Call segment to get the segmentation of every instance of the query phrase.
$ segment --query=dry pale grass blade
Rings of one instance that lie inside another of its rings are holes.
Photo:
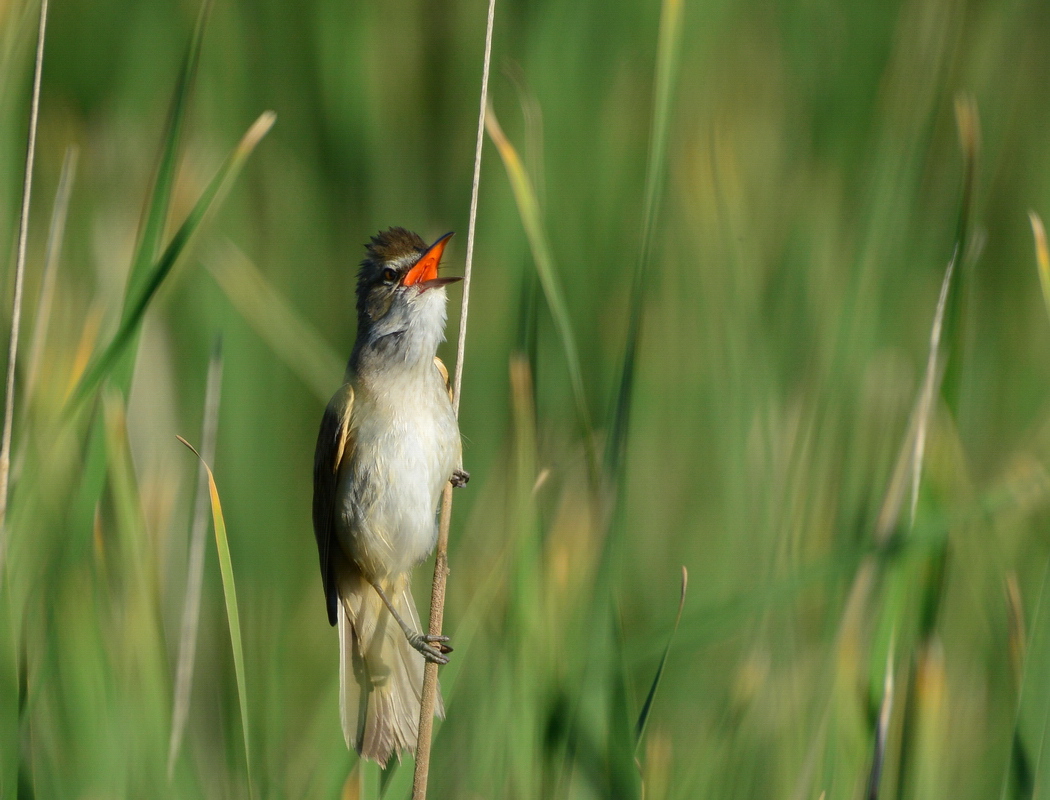
[[[168,759],[168,780],[172,779],[188,715],[192,688],[203,574],[210,493],[206,463],[214,463],[223,367],[222,339],[217,339],[209,364],[207,377],[201,440],[201,452],[193,519],[191,529],[186,592],[184,601],[173,703],[172,720]]]
[[[980,119],[976,101],[972,95],[962,94],[955,97],[954,106],[957,133],[963,157],[963,164],[965,172],[956,237],[957,245],[964,251],[961,255],[965,258],[971,255],[964,250],[970,245],[969,236],[970,221],[976,178],[977,163],[982,141]]]
[[[311,390],[322,403],[327,403],[333,390],[333,380],[344,370],[344,362],[316,329],[303,319],[281,294],[274,289],[250,259],[231,243],[227,242],[204,257],[204,264],[235,308],[274,352]]]
[[[199,459],[207,474],[207,481],[219,563],[231,640],[240,711],[249,792],[249,796],[254,796],[252,778],[247,700],[243,648],[235,581],[224,519],[219,495],[212,471],[196,449],[180,436],[178,439]]]
[[[545,203],[546,197],[544,159],[544,118],[542,105],[530,86],[522,65],[516,61],[509,61],[503,64],[501,71],[515,88],[524,126],[524,160],[527,170],[533,181],[535,190],[541,206]]]
[[[54,203],[47,241],[43,275],[27,362],[26,376],[23,394],[27,405],[36,389],[43,353],[47,338],[57,275],[57,266],[60,260],[69,204],[78,158],[78,149],[74,146],[69,146],[65,153]]]
[[[1050,249],[1048,249],[1046,233],[1042,220],[1035,211],[1029,211],[1029,216],[1034,238],[1039,279],[1045,305],[1050,315]]]
[[[18,348],[30,205],[40,99],[40,91],[48,6],[48,0],[42,0],[40,10],[24,174],[21,211],[19,222],[11,327],[9,342],[2,441],[0,441],[0,581],[2,581],[7,549],[7,532],[6,519],[15,393],[15,379]]]
[[[541,210],[531,181],[516,150],[506,137],[490,105],[485,114],[486,129],[499,152],[509,179],[540,281],[565,357],[577,413],[584,435],[592,481],[597,481],[597,459],[578,348],[570,317],[543,227]]]
[[[959,251],[957,248],[948,265],[944,275],[929,341],[929,352],[921,391],[912,422],[914,429],[910,470],[911,484],[910,507],[910,525],[914,525],[924,456],[930,417],[935,398],[938,392],[943,371],[943,367],[939,360],[942,329],[954,270]]]
[[[962,288],[953,285],[953,279],[967,243],[978,147],[980,139],[976,108],[972,101],[960,100],[956,105],[958,130],[963,153],[965,174],[953,250],[944,273],[930,331],[929,346],[923,378],[910,418],[907,431],[898,453],[875,524],[874,539],[877,546],[885,545],[899,528],[905,498],[909,497],[909,530],[914,525],[927,438],[934,407],[944,381],[946,357],[942,359],[942,349],[957,350]],[[869,603],[878,581],[879,561],[870,554],[861,561],[855,574],[838,628],[835,645],[835,656],[841,666],[854,672],[860,667],[865,618],[869,610]]]
[[[1011,571],[1006,577],[1004,584],[1004,589],[1007,605],[1010,660],[1014,671],[1016,685],[1019,689],[1023,680],[1023,670],[1027,650],[1026,629],[1023,603],[1016,573]]]
[[[954,247],[943,277],[930,334],[926,368],[918,397],[910,419],[908,431],[893,472],[876,525],[875,540],[881,544],[886,541],[898,524],[905,492],[910,486],[909,523],[914,524],[930,417],[935,400],[940,390],[945,369],[941,353],[942,336],[946,337],[946,345],[949,350],[958,349],[963,287],[952,288],[953,278],[960,260],[964,258],[968,244],[970,214],[980,140],[980,125],[975,102],[971,98],[959,97],[955,105],[957,127],[964,164],[964,179]]]

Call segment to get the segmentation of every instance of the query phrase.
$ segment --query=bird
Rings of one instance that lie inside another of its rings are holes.
[[[449,637],[424,634],[410,589],[411,570],[431,554],[437,539],[437,509],[446,484],[464,486],[470,475],[462,469],[462,444],[445,366],[435,354],[444,337],[448,286],[461,278],[437,276],[440,260],[452,233],[446,234],[428,247],[419,235],[397,226],[372,236],[360,267],[356,287],[357,335],[342,384],[326,407],[316,442],[312,515],[329,624],[338,627],[340,647],[340,715],[346,746],[381,764],[416,746],[425,661],[448,663]],[[435,714],[444,714],[439,692]]]

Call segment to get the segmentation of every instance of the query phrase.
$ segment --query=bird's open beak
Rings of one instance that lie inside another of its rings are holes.
[[[439,264],[444,250],[453,233],[449,232],[437,240],[423,255],[405,276],[402,282],[404,286],[420,285],[421,289],[446,285],[462,279],[458,277],[438,278],[438,271]]]

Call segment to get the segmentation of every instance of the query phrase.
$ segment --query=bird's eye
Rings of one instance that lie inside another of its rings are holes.
[[[383,270],[382,275],[382,279],[387,283],[393,283],[396,277],[396,273],[394,269],[388,267]]]

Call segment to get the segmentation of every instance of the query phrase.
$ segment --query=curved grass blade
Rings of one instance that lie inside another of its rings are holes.
[[[249,731],[243,649],[235,583],[225,524],[218,491],[211,469],[193,446],[181,436],[177,436],[178,440],[196,455],[206,471],[219,564],[224,593],[227,616],[230,632],[241,717],[242,729],[249,790],[249,795],[254,797],[252,787]]]
[[[172,779],[188,715],[192,688],[204,564],[209,490],[206,462],[214,460],[222,380],[223,364],[222,338],[217,337],[208,368],[201,439],[202,456],[200,463],[191,531],[186,591],[182,617],[168,757],[168,781]]]
[[[148,284],[152,266],[156,263],[169,211],[174,185],[182,129],[198,67],[204,30],[212,0],[204,0],[175,85],[151,191],[145,207],[140,233],[129,271],[118,336],[100,358],[108,362],[99,370],[98,361],[81,376],[66,400],[63,413],[69,420],[108,373],[113,373],[113,383],[126,397],[132,381],[138,328],[132,321],[138,301]],[[103,438],[98,418],[91,421],[84,457],[81,482],[70,508],[70,529],[80,531],[89,529],[106,480],[104,455],[101,450]],[[76,559],[83,553],[80,546],[68,549],[68,558]],[[91,377],[92,385],[84,384],[85,376]]]
[[[635,747],[636,751],[641,742],[657,691],[671,648],[673,641],[681,620],[687,592],[688,578],[688,571],[683,564],[681,581],[680,600],[675,622],[670,634],[662,656],[637,721],[635,731]]]
[[[487,109],[485,119],[486,130],[499,152],[509,179],[527,237],[542,287],[564,351],[577,413],[584,436],[592,482],[597,480],[597,460],[590,415],[587,404],[577,343],[542,223],[540,207],[532,183],[516,150],[506,137],[490,104]]]
[[[152,269],[139,297],[129,303],[120,327],[111,342],[83,377],[71,401],[70,408],[75,409],[88,397],[112,369],[138,331],[148,306],[165,279],[187,249],[197,231],[216,208],[229,190],[248,156],[273,125],[276,117],[271,110],[262,114],[249,129],[205,190]]]

